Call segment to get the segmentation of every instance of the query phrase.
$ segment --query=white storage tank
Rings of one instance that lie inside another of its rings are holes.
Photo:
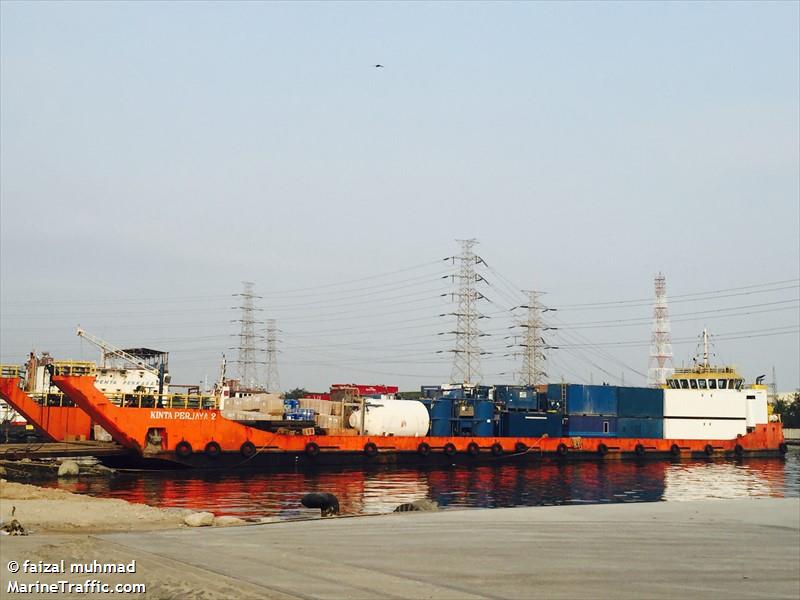
[[[383,400],[367,399],[366,413],[364,419],[364,435],[387,435],[421,437],[427,435],[430,423],[429,414],[425,405],[420,402],[412,400],[399,400],[391,399]],[[356,429],[360,429],[362,416],[360,410],[356,410],[350,415],[349,422],[350,426]]]

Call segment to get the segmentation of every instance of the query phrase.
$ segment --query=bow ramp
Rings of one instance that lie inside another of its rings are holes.
[[[54,376],[51,381],[71,399],[94,421],[103,427],[115,441],[128,448],[141,449],[135,439],[126,434],[125,428],[120,425],[125,422],[125,410],[113,405],[110,401],[100,390],[95,387],[95,375],[87,376]]]
[[[89,440],[92,436],[92,420],[89,415],[77,406],[65,405],[63,397],[51,398],[46,394],[39,402],[21,388],[21,379],[17,377],[0,379],[0,397],[19,413],[31,424],[45,434],[50,440],[60,442],[82,440]]]

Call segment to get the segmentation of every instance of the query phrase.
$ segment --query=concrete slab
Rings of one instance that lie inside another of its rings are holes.
[[[414,513],[277,523],[245,527],[102,535],[98,538],[123,550],[163,557],[172,563],[242,583],[243,590],[263,589],[263,597],[338,599],[411,598],[676,598],[785,598],[795,600],[800,596],[800,499],[749,499],[739,500],[544,507]],[[236,587],[232,585],[231,598],[236,598]]]

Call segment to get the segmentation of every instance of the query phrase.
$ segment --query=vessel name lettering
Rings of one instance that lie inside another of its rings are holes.
[[[150,419],[181,420],[215,420],[216,417],[216,413],[203,412],[197,411],[176,411],[150,410]]]

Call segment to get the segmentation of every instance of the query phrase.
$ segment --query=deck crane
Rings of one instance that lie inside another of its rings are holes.
[[[168,384],[168,375],[166,372],[166,366],[164,361],[159,361],[158,366],[151,364],[132,354],[88,333],[79,326],[77,329],[77,335],[86,340],[99,347],[103,353],[103,365],[107,356],[116,356],[132,364],[138,368],[154,374],[158,377],[159,387],[158,391],[159,395],[163,394],[165,380]]]

